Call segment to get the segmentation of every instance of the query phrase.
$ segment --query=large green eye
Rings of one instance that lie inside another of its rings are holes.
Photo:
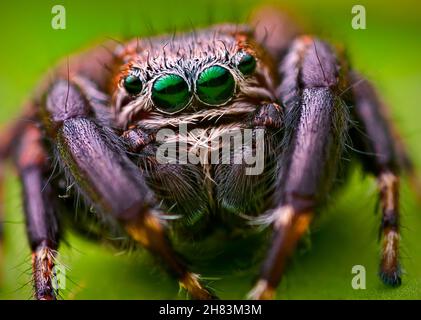
[[[215,65],[207,68],[201,72],[197,80],[196,85],[197,94],[200,100],[205,103],[209,105],[220,105],[226,102],[231,99],[234,93],[235,87],[235,82],[231,72],[227,69],[219,65]]]
[[[123,81],[123,83],[124,87],[128,93],[132,95],[136,95],[140,93],[142,90],[142,82],[140,78],[134,75],[128,75]]]
[[[247,53],[244,53],[238,62],[237,66],[240,71],[243,75],[249,75],[253,73],[256,67],[256,62],[255,58],[251,55]]]
[[[188,84],[186,82],[182,77],[175,74],[168,74],[160,77],[155,81],[152,87],[152,99],[156,107],[160,110],[167,113],[174,113],[181,110],[187,105],[190,100],[191,95]]]

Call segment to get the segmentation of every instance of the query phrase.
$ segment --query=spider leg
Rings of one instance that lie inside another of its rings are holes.
[[[288,260],[302,235],[307,231],[317,208],[325,201],[327,195],[332,188],[339,171],[338,170],[348,127],[348,108],[339,97],[339,89],[342,80],[338,72],[339,66],[335,53],[326,43],[308,36],[303,36],[296,39],[280,65],[283,79],[279,88],[279,94],[285,108],[285,132],[281,153],[277,158],[278,168],[276,180],[274,207],[264,218],[273,226],[273,237],[257,283],[248,296],[253,299],[270,299],[274,297],[275,290],[280,281]]]
[[[3,222],[4,224],[5,206],[5,201],[4,197],[5,193],[5,173],[7,161],[11,156],[18,140],[23,129],[26,124],[24,121],[16,121],[11,124],[7,126],[0,131],[0,286],[3,279],[3,245],[4,229]],[[31,105],[28,109],[27,107],[22,118],[25,119],[32,117],[33,109]]]
[[[42,137],[40,130],[33,124],[28,124],[22,133],[20,139],[16,152],[15,159],[22,185],[25,212],[27,233],[32,253],[32,259],[33,277],[35,293],[35,298],[41,300],[52,300],[57,298],[57,292],[54,284],[55,270],[54,272],[56,249],[57,251],[59,240],[59,225],[56,213],[51,204],[51,187],[48,182],[46,176],[48,172],[48,164],[47,155],[44,149],[41,141]]]
[[[380,100],[372,84],[367,81],[355,72],[350,72],[350,82],[355,84],[351,87],[355,104],[354,115],[359,130],[354,130],[352,134],[353,143],[358,149],[363,151],[359,155],[365,170],[376,176],[379,190],[382,213],[381,233],[383,237],[383,244],[379,274],[383,282],[393,286],[401,285],[401,273],[399,261],[399,176],[402,171],[410,174],[412,181],[416,181],[415,171],[409,156],[400,138],[388,117],[386,108]]]
[[[197,276],[189,271],[185,264],[172,248],[165,232],[164,227],[160,220],[154,195],[145,182],[144,178],[139,170],[127,156],[124,147],[116,134],[106,126],[101,126],[92,115],[90,106],[87,99],[76,84],[62,80],[57,82],[51,87],[46,100],[44,113],[47,113],[48,119],[46,126],[49,136],[57,142],[60,159],[81,191],[100,212],[111,216],[125,227],[127,232],[133,239],[163,260],[171,272],[194,299],[209,299],[213,297],[200,283]]]

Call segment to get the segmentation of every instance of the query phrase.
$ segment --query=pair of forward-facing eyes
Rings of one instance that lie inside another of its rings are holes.
[[[232,99],[235,93],[236,84],[233,74],[228,67],[217,64],[206,67],[200,72],[195,83],[195,93],[197,97],[202,103],[212,106],[218,106],[223,105]],[[151,98],[154,105],[159,111],[170,114],[176,113],[188,106],[193,97],[193,93],[191,87],[181,75],[174,73],[166,73],[156,78],[153,83],[151,89]],[[235,66],[245,77],[253,73],[256,67],[256,60],[250,53],[240,52],[236,59]],[[144,86],[144,81],[137,75],[133,73],[125,77],[122,82],[123,86],[129,95],[136,96],[141,94]]]

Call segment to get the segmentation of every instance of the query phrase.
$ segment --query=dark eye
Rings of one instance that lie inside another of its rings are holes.
[[[188,103],[190,101],[191,95],[188,84],[186,82],[181,76],[174,74],[168,74],[160,77],[155,81],[152,87],[152,100],[157,108],[162,111],[168,113],[174,113],[183,109]]]
[[[197,80],[196,86],[197,94],[200,100],[205,103],[209,105],[220,105],[225,103],[232,98],[235,88],[235,81],[230,71],[222,66],[215,65],[207,68],[201,72]]]
[[[240,71],[243,75],[249,75],[253,73],[256,67],[256,59],[251,55],[247,53],[243,54],[238,62],[237,66]]]
[[[136,95],[140,93],[142,90],[142,82],[140,78],[134,75],[129,75],[124,79],[123,84],[125,89],[128,93],[132,95]]]

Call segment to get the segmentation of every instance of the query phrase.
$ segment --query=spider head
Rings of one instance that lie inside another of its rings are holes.
[[[193,33],[182,36],[156,38],[133,42],[121,49],[120,55],[123,62],[122,72],[117,77],[114,102],[119,125],[126,126],[140,121],[145,125],[157,128],[182,122],[193,123],[252,112],[263,101],[269,101],[274,99],[270,64],[260,49],[253,41],[248,30],[235,26],[219,26],[200,33]]]

